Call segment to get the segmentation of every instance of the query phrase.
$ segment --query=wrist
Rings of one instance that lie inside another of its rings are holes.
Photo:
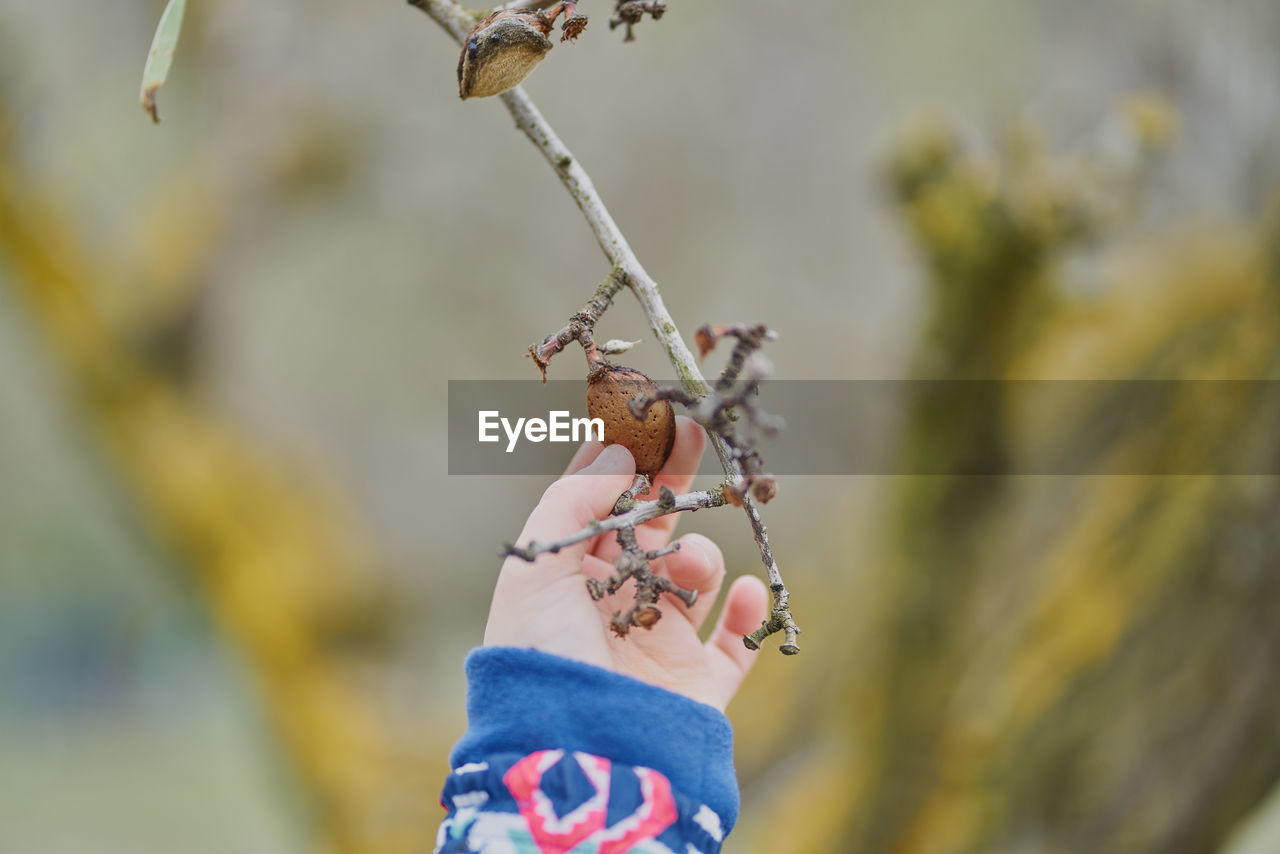
[[[663,688],[589,664],[531,649],[487,647],[474,650],[467,658],[469,728],[450,756],[454,768],[484,761],[492,755],[526,755],[556,749],[602,757],[616,763],[659,772],[680,796],[706,805],[717,815],[725,833],[737,819],[739,796],[732,760],[732,729],[721,711]]]

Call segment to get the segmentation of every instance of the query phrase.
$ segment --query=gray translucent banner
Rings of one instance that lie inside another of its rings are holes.
[[[782,475],[1280,475],[1280,381],[806,381],[774,380],[761,383],[759,406],[786,421],[779,435],[756,442],[770,474]],[[455,475],[558,475],[581,443],[585,425],[577,423],[578,441],[573,441],[574,419],[585,419],[585,381],[449,381],[449,473]],[[706,474],[720,471],[710,451],[699,469]],[[492,441],[479,441],[483,431]]]

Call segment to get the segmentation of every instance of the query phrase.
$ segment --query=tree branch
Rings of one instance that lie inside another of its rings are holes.
[[[502,556],[515,556],[531,562],[542,554],[558,552],[564,548],[606,532],[630,528],[669,514],[721,506],[726,503],[721,488],[715,490],[690,492],[669,498],[665,495],[659,499],[634,503],[630,510],[591,523],[581,530],[560,539],[546,543],[529,542],[522,547],[507,543],[503,549]]]
[[[576,340],[588,354],[589,361],[594,347],[594,327],[617,293],[625,285],[625,277],[615,268],[598,287],[584,307],[572,316],[569,323],[559,331],[548,336],[541,344],[530,347],[528,354],[540,370],[544,384],[547,379],[547,370],[551,358]]]
[[[638,300],[656,339],[660,342],[687,393],[701,398],[712,390],[685,343],[663,301],[657,285],[638,260],[586,172],[519,85],[499,96],[518,126],[547,159],[578,206],[610,264]],[[789,611],[788,594],[772,554],[764,524],[750,495],[742,500],[774,595],[771,619],[743,642],[750,648],[758,648],[757,634],[762,638],[777,631],[786,631],[786,641],[780,649],[787,655],[799,652],[794,640],[797,629]],[[448,0],[408,0],[409,4],[428,14],[460,45],[480,16]],[[742,476],[742,469],[728,444],[713,432],[709,438],[727,477],[734,482]]]

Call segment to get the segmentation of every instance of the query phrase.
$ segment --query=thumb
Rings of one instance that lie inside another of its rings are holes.
[[[607,446],[590,465],[575,473],[561,478],[550,485],[529,517],[519,539],[519,545],[528,546],[530,542],[545,543],[567,536],[608,515],[620,494],[630,487],[635,473],[635,463],[630,451],[619,444]],[[592,541],[587,539],[561,550],[556,556],[562,560],[565,575],[577,573]]]

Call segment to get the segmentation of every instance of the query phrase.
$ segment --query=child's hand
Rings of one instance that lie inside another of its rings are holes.
[[[553,553],[541,555],[533,564],[512,556],[505,561],[498,578],[485,635],[485,644],[533,648],[603,667],[685,695],[723,711],[757,656],[743,646],[742,635],[758,628],[767,615],[767,589],[754,575],[741,577],[731,586],[720,620],[706,645],[697,633],[718,596],[725,573],[723,558],[716,544],[697,533],[681,537],[681,549],[655,562],[655,571],[670,578],[677,586],[699,592],[695,605],[689,609],[676,597],[666,593],[659,604],[664,616],[651,630],[633,629],[626,638],[615,637],[608,625],[613,611],[630,607],[633,582],[598,602],[591,600],[584,582],[587,577],[605,580],[613,573],[612,560],[619,550],[613,531]],[[623,446],[588,442],[577,452],[564,477],[550,485],[529,517],[517,543],[546,541],[569,535],[608,515],[617,497],[632,485],[635,461]],[[673,451],[651,494],[664,484],[678,494],[688,489],[699,461],[706,442],[702,431],[692,420],[680,417]],[[636,528],[640,547],[651,551],[668,543],[680,514],[668,514]]]

